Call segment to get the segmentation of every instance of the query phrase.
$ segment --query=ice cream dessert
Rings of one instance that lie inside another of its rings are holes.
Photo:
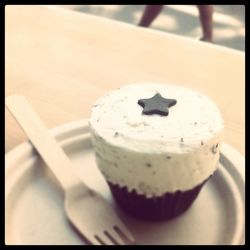
[[[199,193],[203,185],[217,169],[223,129],[223,120],[217,107],[213,101],[204,95],[190,89],[175,85],[150,83],[139,83],[125,86],[119,89],[115,90],[100,98],[93,105],[89,124],[98,167],[106,179],[112,193],[119,206],[133,216],[146,220],[161,220],[173,218],[188,209]]]

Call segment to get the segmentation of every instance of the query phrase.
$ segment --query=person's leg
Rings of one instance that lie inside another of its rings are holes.
[[[144,10],[144,12],[138,25],[141,26],[145,27],[149,27],[153,21],[158,15],[161,11],[163,7],[163,5],[147,5]]]
[[[203,35],[201,39],[201,40],[205,41],[212,42],[213,38],[213,22],[212,18],[213,14],[213,5],[197,5],[199,12],[200,20],[202,28]]]

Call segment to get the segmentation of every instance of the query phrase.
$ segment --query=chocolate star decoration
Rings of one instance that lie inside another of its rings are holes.
[[[138,104],[143,107],[143,111],[142,113],[147,115],[158,114],[162,116],[167,116],[169,112],[168,109],[170,107],[176,104],[178,102],[174,99],[168,99],[163,97],[158,93],[153,96],[153,97],[146,99],[142,99],[138,100]]]

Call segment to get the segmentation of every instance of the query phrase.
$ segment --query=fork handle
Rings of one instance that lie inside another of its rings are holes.
[[[54,137],[49,134],[49,131],[36,113],[28,102],[23,96],[19,95],[11,95],[6,98],[5,104],[16,120],[22,128],[28,137],[31,142],[47,165],[52,171],[61,184],[65,191],[71,186],[80,182],[81,182],[76,176],[73,169],[72,164],[60,146],[56,141]],[[84,185],[88,189],[84,183],[81,183],[84,189]]]

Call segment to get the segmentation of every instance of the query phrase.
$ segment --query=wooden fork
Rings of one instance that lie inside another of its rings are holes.
[[[54,138],[49,134],[48,130],[25,98],[20,95],[13,95],[6,98],[6,102],[5,104],[27,135],[31,142],[47,165],[52,171],[59,181],[65,193],[64,202],[65,211],[68,218],[75,227],[91,244],[98,245],[123,245],[135,242],[134,238],[126,227],[106,200],[99,194],[85,185],[73,172],[72,166],[71,162]]]

